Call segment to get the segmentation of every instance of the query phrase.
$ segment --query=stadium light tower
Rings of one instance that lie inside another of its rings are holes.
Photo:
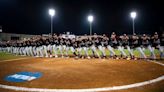
[[[95,18],[91,15],[89,15],[88,18],[87,18],[90,24],[90,35],[92,35],[92,23],[94,19]]]
[[[49,9],[49,14],[51,17],[51,35],[53,35],[53,16],[55,16],[55,10],[53,9]]]
[[[135,32],[135,22],[134,21],[137,15],[137,13],[133,11],[133,12],[130,13],[131,19],[132,17],[133,27],[133,35]]]

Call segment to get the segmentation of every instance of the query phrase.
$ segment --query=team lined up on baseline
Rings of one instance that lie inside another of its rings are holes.
[[[114,48],[119,50],[120,53],[122,58],[131,59],[136,59],[136,57],[134,54],[134,49],[136,49],[140,54],[140,58],[147,59],[145,58],[156,59],[156,56],[154,52],[155,49],[158,49],[160,53],[160,58],[164,58],[164,49],[161,45],[162,42],[157,32],[155,32],[150,38],[148,35],[144,34],[140,37],[138,35],[134,34],[131,36],[124,34],[118,37],[114,31],[109,38],[105,34],[103,35],[99,35],[95,34],[91,36],[87,36],[72,38],[64,38],[60,35],[53,34],[55,35],[46,37],[44,36],[38,36],[31,38],[27,40],[9,41],[0,43],[0,51],[2,51],[12,53],[18,55],[32,56],[39,57],[60,57],[58,56],[65,57],[70,57],[69,52],[71,51],[76,58],[92,58],[90,57],[103,58],[110,57],[118,59],[118,58],[121,58],[115,54],[117,53],[114,51]],[[144,50],[146,48],[150,51],[151,55],[148,57],[145,55]],[[129,54],[125,53],[124,49],[128,49],[127,50]],[[109,56],[107,56],[106,50],[110,51],[109,52]]]

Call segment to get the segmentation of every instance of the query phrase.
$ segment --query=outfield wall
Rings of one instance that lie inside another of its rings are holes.
[[[25,38],[30,38],[34,36],[37,36],[35,35],[22,34],[8,33],[0,33],[0,41],[4,41],[13,40],[21,40]]]

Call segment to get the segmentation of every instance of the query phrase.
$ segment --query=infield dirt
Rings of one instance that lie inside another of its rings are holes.
[[[131,60],[127,60],[129,61],[122,59],[118,60],[108,59],[84,59],[62,58],[32,58],[34,59],[28,58],[30,59],[22,60],[18,60],[10,62],[0,62],[0,84],[16,86],[35,88],[43,88],[64,89],[74,89],[95,88],[106,87],[117,86],[126,85],[149,80],[156,78],[162,75],[164,75],[164,67],[154,63],[146,61],[138,60],[135,61]],[[14,83],[5,81],[4,78],[8,75],[16,73],[21,71],[40,72],[44,75],[40,78],[32,81],[20,83]],[[149,89],[153,88],[161,90],[164,90],[164,88],[160,86],[163,85],[164,81],[161,81],[161,82],[151,85],[144,86],[146,87],[150,87]],[[134,91],[136,92],[147,92],[144,87],[143,88],[142,86],[142,91],[139,89],[140,90],[131,89],[129,90],[136,90]],[[119,91],[122,92],[131,92],[127,90],[122,90],[124,91]],[[4,89],[0,89],[4,92],[5,91]]]

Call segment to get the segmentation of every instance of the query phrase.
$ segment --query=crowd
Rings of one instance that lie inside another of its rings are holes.
[[[24,40],[10,41],[6,41],[0,42],[0,51],[12,53],[18,55],[30,56],[41,57],[70,57],[70,53],[74,53],[71,55],[77,58],[104,58],[109,57],[117,59],[119,58],[132,59],[137,59],[135,55],[134,54],[134,50],[136,50],[139,52],[140,56],[139,58],[147,59],[148,58],[152,59],[156,59],[156,55],[154,52],[155,49],[158,49],[160,53],[160,58],[164,58],[164,52],[163,41],[164,36],[163,34],[160,38],[157,32],[156,31],[153,35],[149,36],[145,34],[139,36],[135,34],[129,36],[125,34],[118,36],[114,31],[109,37],[104,34],[105,35],[99,35],[95,34],[91,36],[86,36],[71,38],[64,38],[60,35],[53,34],[55,35],[51,36],[37,36]],[[150,56],[146,56],[144,50],[146,49],[144,48],[148,49],[151,54]],[[117,56],[115,50],[113,49],[118,49],[119,53],[120,51],[120,56]],[[125,49],[127,49],[128,53],[129,54],[125,53]],[[107,56],[107,53],[109,53],[109,56]]]

